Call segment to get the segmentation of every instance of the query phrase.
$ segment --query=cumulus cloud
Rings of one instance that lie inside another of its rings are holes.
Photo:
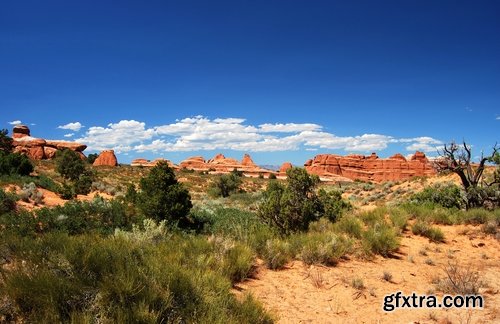
[[[294,123],[267,123],[256,126],[248,123],[242,118],[218,118],[212,119],[202,116],[194,116],[175,121],[174,123],[149,127],[143,122],[132,120],[122,120],[117,123],[110,123],[106,127],[96,126],[90,127],[82,137],[75,140],[87,144],[90,150],[97,150],[114,149],[117,153],[136,152],[159,152],[217,150],[234,150],[252,152],[290,151],[295,150],[341,149],[350,152],[367,152],[384,150],[392,143],[407,143],[407,149],[418,147],[422,150],[430,151],[432,146],[442,142],[430,137],[399,139],[383,134],[365,134],[353,136],[340,136],[324,131],[322,125],[307,123],[300,124]]]
[[[67,130],[70,130],[76,132],[80,131],[80,129],[84,127],[80,122],[73,122],[65,125],[61,125],[56,128]]]
[[[405,147],[409,151],[414,151],[433,152],[437,152],[438,148],[439,150],[443,144],[443,142],[439,140],[429,137],[418,137],[414,138],[408,138],[400,139],[399,142],[405,143],[409,143],[411,144]]]
[[[496,120],[500,120],[500,116],[498,116],[497,115]]]
[[[8,122],[10,125],[18,125],[23,123],[19,120],[16,120]]]
[[[65,134],[64,137],[70,137],[74,136],[74,133],[67,133],[69,134]]]

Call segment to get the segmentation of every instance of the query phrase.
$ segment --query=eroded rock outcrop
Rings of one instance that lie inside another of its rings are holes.
[[[118,163],[115,153],[114,155],[114,150],[104,150],[106,151],[102,151],[96,159],[93,164],[93,166],[109,166],[114,167],[118,165]]]
[[[146,159],[140,158],[136,159],[135,159],[131,162],[131,166],[140,167],[152,167],[156,166],[159,162],[164,161],[166,161],[169,166],[170,167],[174,169],[178,169],[179,167],[169,160],[167,160],[163,158],[158,158],[152,161]]]
[[[314,157],[314,159],[308,160],[304,165],[306,169],[309,173],[318,175],[322,178],[336,178],[340,176],[354,180],[373,181],[377,182],[386,181],[395,181],[407,179],[416,176],[427,176],[434,175],[436,172],[424,153],[417,151],[409,161],[400,154],[396,154],[386,159],[381,159],[374,153],[369,156],[351,154],[353,155],[342,156],[333,154],[321,154]]]
[[[241,171],[247,176],[258,176],[262,174],[265,177],[274,172],[270,170],[264,169],[256,165],[248,154],[245,154],[241,162],[233,158],[228,158],[221,154],[217,154],[214,158],[207,160],[200,156],[196,156],[188,158],[179,164],[179,168],[200,171],[204,171],[216,174],[228,173],[234,170]]]
[[[25,154],[29,157],[36,160],[49,159],[53,158],[58,150],[69,149],[78,153],[83,160],[86,156],[82,153],[87,147],[87,145],[73,142],[54,140],[48,140],[32,137],[28,126],[22,125],[18,125],[13,128],[13,151],[16,153],[20,153]]]

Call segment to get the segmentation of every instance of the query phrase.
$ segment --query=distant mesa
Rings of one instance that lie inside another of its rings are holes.
[[[73,142],[54,140],[47,140],[39,138],[31,137],[30,130],[27,125],[18,125],[13,128],[13,152],[24,154],[33,159],[37,160],[50,159],[54,158],[58,150],[69,149],[78,153],[83,160],[87,157],[82,153],[87,147],[87,145]]]
[[[386,159],[381,159],[374,153],[368,156],[351,154],[353,155],[342,156],[333,154],[323,154],[317,155],[312,159],[308,160],[304,165],[306,169],[309,173],[318,175],[323,180],[331,179],[331,181],[338,181],[338,176],[354,180],[358,180],[379,182],[386,181],[395,181],[407,179],[417,176],[430,176],[436,174],[436,171],[423,152],[417,151],[409,161],[400,154],[396,154]]]
[[[174,169],[178,169],[179,167],[169,160],[167,160],[163,158],[159,158],[152,161],[146,159],[140,158],[136,159],[135,159],[131,162],[131,166],[136,167],[153,167],[157,165],[158,163],[163,161],[167,162],[168,166]]]
[[[109,166],[114,167],[118,165],[118,162],[114,152],[114,150],[103,150],[96,159],[93,164],[93,166]]]

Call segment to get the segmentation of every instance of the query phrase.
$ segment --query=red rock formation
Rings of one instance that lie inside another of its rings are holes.
[[[114,167],[118,165],[118,162],[113,150],[104,150],[106,151],[102,151],[96,159],[93,164],[93,166],[110,166]]]
[[[210,172],[216,174],[228,173],[234,170],[242,171],[244,175],[254,177],[261,175],[266,176],[275,172],[261,168],[254,163],[249,154],[245,154],[241,162],[233,158],[227,158],[222,154],[218,154],[213,158],[205,161],[203,157],[197,156],[188,158],[180,163],[178,167],[193,170]]]
[[[138,159],[134,159],[131,163],[131,166],[140,167],[153,167],[157,165],[160,161],[166,161],[169,166],[170,167],[174,169],[178,169],[179,167],[170,161],[162,158],[159,158],[152,161],[146,160],[148,159],[139,158]]]
[[[287,170],[292,168],[293,167],[291,163],[289,162],[284,162],[281,166],[279,170],[279,174],[282,175],[286,175]]]
[[[30,136],[30,131],[28,127],[24,125],[18,125],[13,127],[13,137],[14,139],[23,137]]]
[[[343,156],[331,154],[322,154],[318,155],[313,159],[307,161],[304,165],[307,171],[326,179],[330,177],[333,178],[340,176],[355,180],[373,181],[377,182],[390,180],[395,181],[410,178],[416,176],[427,176],[435,174],[435,170],[429,162],[424,153],[417,151],[410,161],[407,161],[401,154],[397,154],[387,159],[380,159],[374,153],[370,156],[366,157],[362,155],[351,155]]]
[[[86,149],[86,145],[74,142],[47,140],[39,138],[31,137],[29,128],[24,125],[18,125],[13,128],[13,152],[22,153],[33,159],[39,160],[44,159],[49,159],[53,158],[58,150],[69,149],[78,153],[81,158],[85,159],[85,156],[82,152]]]

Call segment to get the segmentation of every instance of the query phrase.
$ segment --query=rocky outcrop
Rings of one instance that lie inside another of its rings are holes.
[[[20,138],[28,136],[30,136],[30,129],[25,125],[18,125],[13,127],[13,138]]]
[[[417,151],[409,161],[400,154],[396,154],[386,159],[381,159],[374,152],[371,156],[357,155],[351,155],[343,156],[331,154],[321,154],[314,157],[314,159],[308,160],[304,165],[306,169],[309,173],[317,175],[324,179],[333,178],[340,176],[354,180],[372,181],[376,182],[387,181],[395,181],[407,179],[416,176],[427,176],[434,175],[436,172],[427,158],[424,153]]]
[[[169,160],[168,160],[161,158],[156,159],[152,161],[146,159],[140,158],[136,159],[135,159],[131,162],[131,166],[138,167],[152,167],[156,166],[159,162],[164,161],[166,161],[169,166],[170,167],[174,169],[178,169],[179,167]]]
[[[102,151],[96,159],[93,164],[93,166],[109,166],[114,167],[118,165],[118,162],[113,150],[104,150],[106,151]]]
[[[24,125],[18,125],[13,128],[13,151],[16,153],[20,153],[25,154],[29,157],[36,160],[49,159],[53,158],[58,150],[69,149],[78,153],[83,160],[86,156],[82,153],[87,147],[86,145],[74,142],[61,141],[55,140],[47,140],[39,138],[31,137],[30,131],[28,127]]]
[[[247,176],[256,177],[260,175],[265,177],[275,172],[270,170],[264,169],[256,165],[248,154],[245,154],[241,162],[233,158],[228,158],[221,154],[217,154],[214,158],[207,160],[200,156],[196,156],[188,158],[179,164],[179,168],[200,171],[209,172],[215,174],[221,174],[228,173],[234,170],[241,171]]]
[[[289,162],[284,162],[281,166],[279,170],[279,174],[283,176],[285,176],[287,171],[288,170],[292,168],[294,166]]]

